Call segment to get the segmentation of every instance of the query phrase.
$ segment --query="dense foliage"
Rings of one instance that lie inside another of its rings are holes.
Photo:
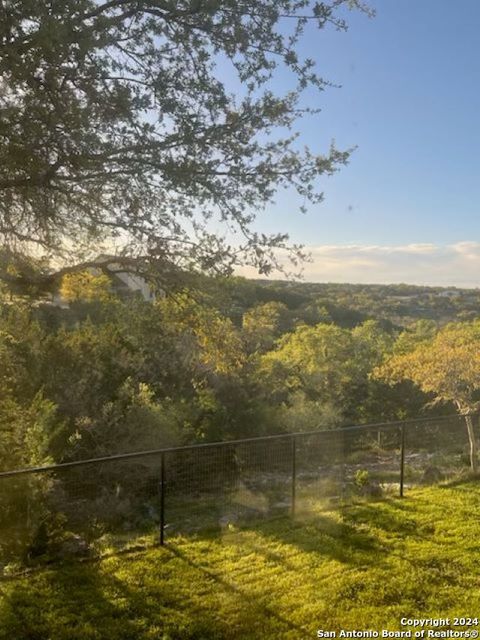
[[[413,342],[410,349],[405,349],[405,343],[401,343],[402,349],[376,370],[375,374],[381,379],[389,380],[393,383],[406,379],[412,381],[425,392],[434,394],[437,401],[454,403],[460,413],[467,414],[475,412],[480,405],[480,321],[456,323],[449,324],[430,335],[425,335]],[[466,420],[469,435],[471,467],[473,472],[477,472],[477,445],[472,418],[468,414]]]
[[[1,467],[5,469],[52,461],[59,462],[111,453],[196,442],[256,436],[271,433],[329,428],[348,423],[399,419],[431,411],[454,410],[450,407],[425,407],[436,396],[434,387],[419,388],[410,381],[397,379],[395,385],[371,373],[393,354],[407,354],[436,335],[436,323],[423,319],[403,328],[384,316],[377,321],[374,314],[358,314],[355,295],[338,300],[330,292],[342,289],[333,285],[269,285],[236,278],[195,280],[192,287],[149,303],[137,296],[117,297],[103,275],[76,274],[65,277],[61,290],[65,305],[60,306],[5,296],[0,314],[0,411]],[[378,291],[365,288],[362,296],[379,296]],[[430,292],[431,300],[450,300]],[[417,312],[411,301],[411,316]]]

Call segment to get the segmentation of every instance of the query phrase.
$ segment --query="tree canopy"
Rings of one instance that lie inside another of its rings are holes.
[[[442,328],[429,339],[424,339],[416,344],[413,341],[411,351],[397,353],[377,370],[377,374],[393,382],[406,378],[411,379],[427,393],[434,393],[439,400],[454,403],[461,412],[467,412],[476,409],[480,400],[480,321],[475,321],[470,323],[452,323]]]
[[[365,9],[358,0],[314,2],[307,0],[181,0],[98,0],[53,1],[11,0],[0,6],[0,236],[18,251],[41,250],[64,260],[102,240],[115,241],[132,254],[205,270],[229,268],[241,260],[267,274],[274,260],[273,247],[287,247],[287,238],[282,232],[268,237],[251,230],[255,214],[266,205],[280,188],[294,185],[303,202],[318,202],[323,198],[316,179],[332,172],[349,158],[349,151],[298,149],[293,125],[309,109],[301,102],[302,91],[311,85],[323,90],[329,83],[315,72],[315,62],[298,54],[299,42],[306,27],[346,29],[343,7]],[[275,92],[270,81],[281,66],[287,69],[293,85],[282,93]],[[212,217],[240,239],[231,245],[208,226]]]
[[[454,403],[460,413],[467,414],[466,418],[469,438],[472,470],[477,471],[477,447],[470,414],[480,406],[480,321],[453,323],[445,326],[428,339],[428,331],[424,332],[423,339],[411,342],[411,350],[401,351],[376,370],[376,375],[393,383],[406,379],[410,380],[420,387],[423,392],[434,394],[437,401]],[[403,340],[402,346],[408,342]]]

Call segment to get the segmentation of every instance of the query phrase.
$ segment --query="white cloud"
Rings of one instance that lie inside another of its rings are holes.
[[[323,282],[378,283],[404,283],[425,285],[454,286],[473,288],[480,287],[480,242],[472,241],[464,241],[449,245],[437,245],[429,243],[417,243],[401,245],[322,245],[307,247],[313,261],[304,265],[304,277],[306,281]],[[259,277],[250,269],[241,269],[237,273],[250,277]]]

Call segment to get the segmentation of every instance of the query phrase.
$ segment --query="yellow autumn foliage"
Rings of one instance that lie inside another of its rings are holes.
[[[97,300],[104,301],[111,299],[111,283],[109,277],[103,274],[99,275],[95,275],[87,271],[65,274],[62,279],[60,290],[60,294],[67,302],[84,301],[89,302]]]
[[[186,291],[172,298],[167,298],[158,302],[165,320],[176,333],[182,333],[193,338],[196,344],[198,352],[198,364],[206,371],[218,374],[231,374],[241,367],[245,360],[245,356],[241,339],[235,327],[230,319],[223,316],[216,309],[200,304]]]
[[[374,377],[393,384],[405,379],[412,381],[425,392],[434,394],[438,400],[454,402],[460,411],[465,412],[475,409],[480,397],[480,321],[452,323],[442,328],[429,340],[423,341],[409,352],[396,354],[374,370]]]

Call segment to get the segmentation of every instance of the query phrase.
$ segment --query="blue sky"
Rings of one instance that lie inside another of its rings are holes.
[[[480,286],[480,181],[480,39],[480,1],[464,0],[454,3],[443,0],[377,0],[369,4],[377,11],[373,20],[357,12],[348,12],[349,31],[345,33],[332,30],[307,34],[302,46],[304,53],[318,60],[318,69],[324,77],[343,86],[319,94],[312,91],[305,97],[309,103],[322,109],[319,115],[303,120],[298,126],[302,139],[316,149],[326,149],[333,138],[340,149],[358,145],[349,165],[321,183],[326,197],[322,204],[311,208],[306,217],[298,212],[298,201],[292,192],[282,195],[277,204],[260,217],[257,228],[263,231],[288,231],[293,240],[312,247],[316,263],[307,267],[306,278],[312,280],[379,282],[399,281],[449,285]],[[336,246],[340,258],[337,270],[331,265]],[[326,246],[330,261],[327,269],[321,269]],[[351,270],[344,268],[348,263],[346,254],[354,256]],[[286,75],[277,82],[288,81]]]

